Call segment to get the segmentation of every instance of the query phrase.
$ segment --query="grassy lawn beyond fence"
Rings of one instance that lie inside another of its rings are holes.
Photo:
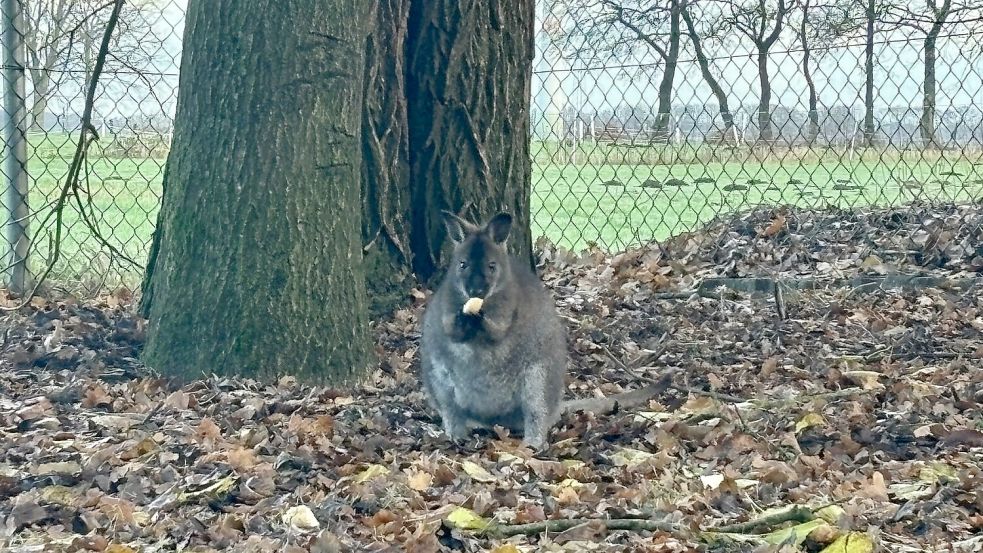
[[[801,207],[891,205],[920,201],[978,201],[983,199],[983,162],[980,153],[965,152],[809,149],[763,151],[746,148],[698,146],[622,147],[607,145],[571,148],[533,142],[533,235],[543,235],[563,246],[578,249],[592,243],[613,250],[691,230],[721,214],[731,213],[756,205],[792,205]],[[85,181],[101,233],[129,257],[143,264],[146,259],[160,201],[164,160],[161,145],[127,138],[140,146],[138,156],[119,149],[120,138],[105,137],[91,149]],[[62,258],[53,277],[63,281],[88,283],[102,278],[110,267],[128,285],[138,282],[141,268],[113,262],[85,226],[73,204],[64,211],[65,234],[62,243]],[[31,179],[30,209],[43,213],[43,207],[56,199],[75,146],[70,136],[63,135],[31,136],[28,168]],[[31,267],[41,269],[51,250],[46,230],[30,229],[37,243]]]

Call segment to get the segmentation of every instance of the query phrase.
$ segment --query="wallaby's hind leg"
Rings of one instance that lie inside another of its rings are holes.
[[[529,367],[526,377],[525,386],[522,392],[523,430],[523,442],[537,450],[542,450],[546,445],[547,433],[552,425],[554,416],[546,400],[545,385],[546,387],[545,368],[538,364]]]
[[[455,402],[455,391],[452,377],[446,366],[439,358],[431,357],[423,359],[423,382],[428,402],[434,410],[439,413],[444,431],[452,440],[467,438],[468,430],[466,420]]]

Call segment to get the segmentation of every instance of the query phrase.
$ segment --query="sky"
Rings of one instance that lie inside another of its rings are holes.
[[[585,71],[569,71],[570,63],[544,54],[549,38],[541,33],[537,38],[537,49],[532,86],[533,110],[540,113],[550,107],[550,98],[568,108],[599,111],[623,104],[653,106],[662,68],[644,53],[626,62],[648,66],[625,68],[609,67]],[[130,116],[137,113],[152,116],[174,117],[184,14],[186,0],[164,0],[166,4],[158,19],[152,22],[153,33],[163,38],[163,51],[154,59],[155,65],[148,79],[126,74],[108,76],[108,85],[96,109],[103,116]],[[920,37],[916,36],[909,40],[899,33],[882,35],[877,47],[876,66],[876,104],[879,108],[909,106],[918,109],[921,103],[922,63]],[[973,104],[983,108],[983,60],[968,56],[964,38],[944,38],[939,41],[938,71],[939,85],[938,106]],[[863,47],[858,45],[815,52],[815,79],[820,92],[820,104],[862,107],[861,96]],[[728,89],[730,101],[733,105],[757,103],[758,93],[756,61],[746,46],[735,45],[731,51],[710,52],[722,84]],[[801,108],[805,106],[806,88],[800,69],[802,55],[788,36],[784,44],[776,44],[770,58],[774,104]],[[676,73],[674,105],[705,106],[708,112],[713,110],[715,103],[690,54],[684,52]],[[61,101],[53,104],[69,111],[81,109],[80,89],[64,84]],[[563,95],[545,90],[550,75],[558,82]]]

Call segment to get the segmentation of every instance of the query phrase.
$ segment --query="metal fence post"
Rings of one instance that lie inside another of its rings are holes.
[[[2,0],[2,36],[4,89],[4,107],[0,114],[3,142],[3,159],[2,172],[5,182],[3,205],[6,217],[5,234],[9,253],[3,260],[7,287],[11,292],[20,293],[26,290],[27,268],[27,257],[29,248],[28,225],[28,190],[26,120],[26,107],[23,22],[21,10],[21,0]]]

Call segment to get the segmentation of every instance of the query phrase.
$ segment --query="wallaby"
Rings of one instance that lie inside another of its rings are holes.
[[[512,227],[512,216],[501,212],[480,227],[444,211],[444,222],[454,248],[448,272],[428,304],[423,318],[421,348],[423,384],[431,405],[439,412],[445,432],[453,439],[464,438],[471,427],[502,426],[522,435],[525,443],[537,449],[545,446],[547,433],[559,418],[568,356],[565,329],[561,322],[550,294],[528,264],[509,255],[505,245]]]
[[[549,292],[527,264],[508,255],[505,244],[512,226],[512,216],[501,212],[480,227],[444,211],[444,223],[454,248],[448,272],[430,300],[423,317],[421,347],[423,385],[430,404],[440,414],[445,433],[453,439],[465,438],[471,427],[502,426],[523,435],[523,441],[538,450],[546,446],[546,436],[562,412],[580,410],[602,413],[641,404],[670,387],[671,371],[642,389],[609,397],[562,402],[565,372],[568,361],[566,332]]]

